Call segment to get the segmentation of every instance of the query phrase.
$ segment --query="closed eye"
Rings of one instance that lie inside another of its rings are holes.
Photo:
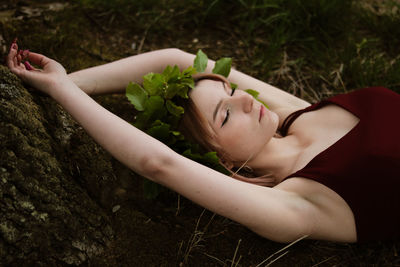
[[[227,109],[226,114],[226,116],[223,122],[222,121],[221,129],[223,127],[226,122],[227,122],[230,115],[230,111],[231,110]]]
[[[221,126],[222,128],[227,121],[228,121],[230,115],[230,111],[228,108],[226,114],[224,121],[223,121]],[[232,89],[232,91],[230,95],[231,96],[233,96],[235,92],[236,89]]]
[[[230,115],[230,111],[231,110],[227,109],[225,118],[223,122],[222,121],[221,129],[228,120]],[[236,89],[232,89],[230,96],[233,96],[235,92]],[[223,83],[224,89],[225,87],[225,83]]]

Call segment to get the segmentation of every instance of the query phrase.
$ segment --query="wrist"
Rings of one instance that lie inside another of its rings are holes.
[[[73,81],[68,78],[66,79],[58,79],[52,83],[51,87],[48,94],[55,100],[59,103],[62,104],[63,100],[69,95],[76,93],[77,91],[81,91]]]
[[[78,87],[87,94],[89,95],[93,94],[95,88],[93,88],[93,86],[87,79],[83,79],[80,74],[79,72],[74,72],[68,74],[69,79]]]

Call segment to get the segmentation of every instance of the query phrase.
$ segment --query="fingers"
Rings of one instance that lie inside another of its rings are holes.
[[[36,70],[33,66],[32,67],[28,61],[25,61],[24,64],[26,68],[28,71],[32,70]]]
[[[40,66],[42,68],[51,62],[51,59],[41,54],[36,53],[32,52],[29,52],[28,58],[30,62],[31,62],[36,65]]]
[[[12,69],[18,66],[18,61],[17,57],[18,51],[18,45],[16,43],[16,38],[13,43],[11,45],[9,53],[7,57],[7,66],[11,69]]]
[[[17,74],[19,70],[20,71],[26,69],[30,70],[33,68],[31,67],[28,61],[28,64],[22,64],[21,65],[21,61],[27,59],[29,55],[29,50],[19,50],[18,52],[17,38],[15,38],[10,47],[10,50],[8,55],[7,56],[6,60],[7,65],[12,72]],[[26,67],[26,66],[30,66],[30,68]],[[25,69],[24,66],[24,65],[25,65]]]
[[[22,74],[20,72],[26,69],[27,70],[29,71],[34,70],[38,70],[32,66],[28,60],[30,59],[32,54],[33,54],[32,58],[33,58],[35,64],[42,66],[47,62],[44,56],[39,55],[41,54],[32,53],[31,54],[29,50],[18,50],[17,38],[15,38],[13,42],[11,44],[9,54],[8,54],[6,59],[7,61],[7,65],[12,72],[18,75]],[[24,61],[23,63],[21,62]]]

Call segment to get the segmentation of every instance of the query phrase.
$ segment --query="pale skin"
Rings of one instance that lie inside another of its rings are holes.
[[[270,110],[263,111],[263,115],[260,120],[260,104],[238,89],[234,94],[220,82],[207,80],[201,81],[190,95],[217,135],[217,141],[230,152],[238,165],[249,159],[248,163],[258,174],[268,170],[273,173],[277,179],[277,185],[273,187],[265,187],[239,181],[181,156],[157,140],[147,135],[97,104],[89,95],[122,93],[130,81],[141,83],[141,77],[149,72],[161,72],[166,65],[178,65],[182,70],[193,63],[194,55],[175,49],[163,49],[130,57],[103,65],[68,74],[59,63],[42,55],[30,52],[29,59],[39,69],[27,70],[17,54],[18,46],[14,43],[7,58],[7,64],[11,71],[33,87],[47,94],[60,104],[98,143],[118,160],[137,173],[169,188],[204,207],[214,212],[238,222],[264,237],[279,242],[290,242],[304,236],[310,238],[346,242],[355,242],[357,238],[353,213],[345,201],[337,194],[325,186],[312,180],[300,177],[288,179],[282,182],[283,178],[305,166],[310,160],[342,137],[358,123],[358,118],[337,106],[329,105],[318,110],[306,113],[299,117],[290,128],[287,136],[282,138],[274,134],[288,114],[311,105],[305,101],[261,81],[235,70],[230,71],[229,81],[237,84],[240,89],[252,88],[260,92],[260,98],[269,105]],[[242,121],[241,136],[235,134],[238,121]],[[214,62],[210,60],[206,72],[211,72]],[[221,100],[221,106],[214,118],[215,107]],[[228,121],[221,127],[227,113],[228,108],[230,113]],[[232,144],[236,144],[243,149],[234,150]],[[243,131],[243,123],[252,131]]]

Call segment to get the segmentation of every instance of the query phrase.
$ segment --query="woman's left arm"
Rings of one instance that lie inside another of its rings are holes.
[[[97,142],[117,159],[134,171],[147,178],[171,189],[198,204],[210,210],[235,221],[249,228],[253,231],[267,238],[280,242],[290,242],[300,237],[311,233],[313,224],[309,218],[314,218],[311,214],[315,210],[312,204],[295,193],[255,185],[239,181],[186,158],[178,154],[162,143],[134,127],[120,118],[103,108],[73,84],[69,82],[64,84],[51,94],[82,126]]]

